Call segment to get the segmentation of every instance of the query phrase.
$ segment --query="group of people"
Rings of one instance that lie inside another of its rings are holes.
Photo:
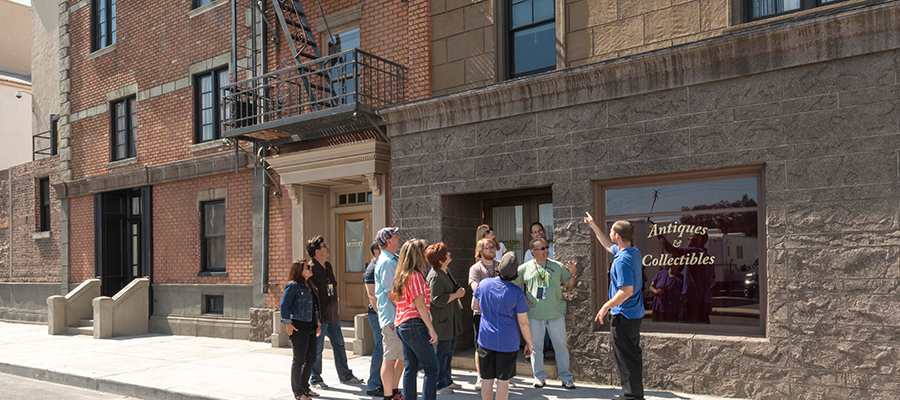
[[[378,231],[370,248],[375,257],[365,270],[364,277],[369,300],[368,316],[375,339],[366,394],[389,400],[417,399],[417,374],[423,374],[422,398],[434,400],[438,393],[449,394],[463,386],[453,381],[450,367],[458,336],[463,332],[462,299],[468,291],[447,271],[452,259],[445,243],[429,244],[423,239],[409,239],[402,244],[396,227],[387,227]],[[574,288],[578,278],[577,263],[569,261],[566,265],[552,259],[552,244],[545,238],[542,224],[532,224],[532,239],[526,252],[526,262],[519,264],[515,252],[497,253],[506,246],[499,242],[490,226],[482,225],[476,232],[475,263],[469,268],[468,285],[471,289],[478,378],[474,388],[481,391],[483,400],[493,399],[496,384],[496,399],[507,400],[519,350],[531,360],[535,389],[546,386],[547,372],[543,366],[546,337],[554,350],[559,378],[564,388],[575,389],[573,375],[570,371],[565,320],[566,306],[561,287]],[[296,398],[306,400],[319,394],[312,390],[328,388],[321,379],[321,350],[325,334],[331,339],[335,353],[335,364],[342,383],[363,383],[349,370],[337,318],[334,275],[328,262],[328,247],[319,235],[306,244],[311,260],[296,260],[291,266],[281,305],[282,320],[293,347],[291,386]],[[603,324],[606,313],[611,313],[612,343],[626,398],[643,399],[639,329],[643,313],[640,252],[631,245],[632,225],[623,221],[615,223],[607,237],[588,215],[585,219],[604,247],[616,256],[611,272],[610,299],[594,318]]]

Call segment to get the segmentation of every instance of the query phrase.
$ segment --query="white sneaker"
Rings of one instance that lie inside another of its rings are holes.
[[[454,392],[454,390],[448,387],[446,387],[437,391],[438,394],[447,395],[453,394]]]
[[[546,383],[545,379],[535,379],[533,383],[533,387],[536,388],[540,388],[544,387]]]
[[[480,377],[478,377],[475,382],[474,387],[476,391],[481,391],[482,387],[482,378]]]

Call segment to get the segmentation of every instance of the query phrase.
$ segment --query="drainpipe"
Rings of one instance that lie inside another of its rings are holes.
[[[13,219],[13,170],[11,166],[7,171],[8,173],[8,237],[8,257],[7,257],[9,268],[9,282],[12,282],[13,278],[13,226],[14,228]]]
[[[269,167],[265,161],[262,161],[262,165],[264,172],[263,177],[263,186],[264,192],[263,199],[263,213],[262,228],[263,232],[262,251],[262,293],[267,293],[268,291],[269,276],[268,271],[269,263],[269,259],[268,255],[269,251],[269,194],[268,190],[269,180],[269,176],[264,170]],[[263,148],[260,154],[264,157],[267,155],[267,149]]]

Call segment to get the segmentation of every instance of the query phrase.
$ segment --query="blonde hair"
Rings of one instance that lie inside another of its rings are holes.
[[[424,279],[424,273],[426,264],[425,249],[423,242],[419,239],[410,239],[404,243],[399,252],[398,257],[398,263],[392,289],[392,297],[396,300],[402,298],[404,286],[413,273],[418,273],[422,274]]]
[[[476,243],[478,243],[484,238],[485,234],[489,229],[492,230],[490,226],[486,224],[482,224],[477,228],[476,235]],[[500,250],[500,244],[497,238],[496,232],[494,232],[494,238],[490,239],[494,244],[494,248],[498,251]],[[476,258],[480,258],[480,252],[476,249]]]
[[[486,238],[482,238],[476,243],[475,256],[476,260],[480,260],[482,258],[483,248],[483,243],[487,242],[491,242],[495,247],[495,251],[498,252],[500,251],[499,246],[496,245],[496,242]],[[495,259],[497,259],[497,253],[495,253]]]

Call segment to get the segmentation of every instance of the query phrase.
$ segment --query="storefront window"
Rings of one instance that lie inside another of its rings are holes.
[[[761,243],[760,177],[757,172],[740,175],[694,179],[680,182],[672,179],[630,185],[624,181],[601,186],[607,231],[616,220],[629,220],[635,227],[634,243],[642,254],[645,319],[649,329],[672,330],[688,330],[761,333],[763,311],[760,287],[764,249]],[[606,260],[607,273],[612,259],[610,255]]]

